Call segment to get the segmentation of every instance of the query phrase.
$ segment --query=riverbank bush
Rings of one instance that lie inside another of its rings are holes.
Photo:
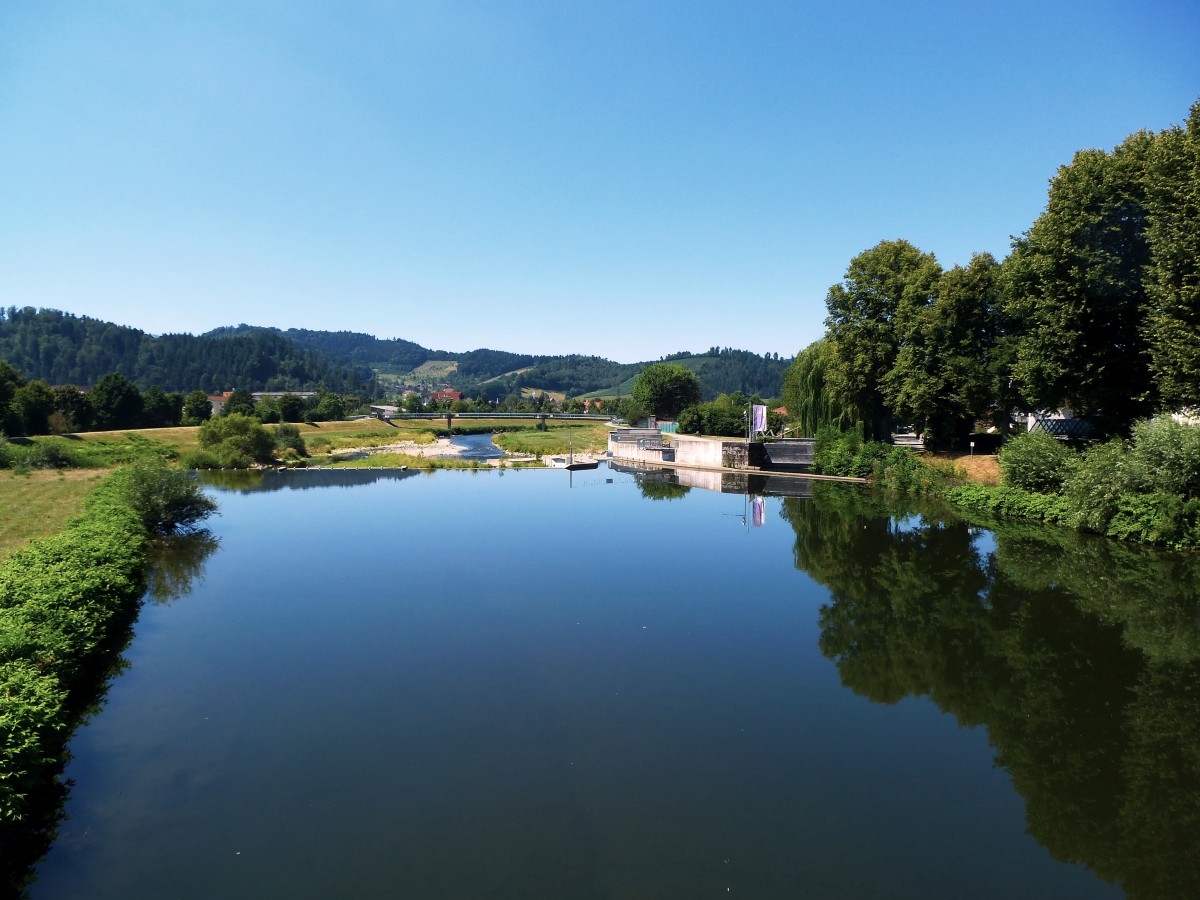
[[[1041,493],[1059,493],[1073,465],[1074,455],[1069,448],[1052,436],[1042,431],[1013,436],[998,454],[998,463],[1006,484],[1014,488]]]
[[[200,449],[185,455],[181,460],[188,469],[248,468],[255,463],[270,463],[273,459],[275,440],[257,418],[239,413],[233,413],[211,419],[200,426],[198,433]]]
[[[814,460],[813,469],[816,474],[864,478],[871,477],[893,450],[890,446],[877,441],[865,441],[860,423],[852,430],[843,432],[833,427],[819,429],[815,436],[813,454]]]
[[[1005,484],[1000,486],[967,485],[945,491],[946,500],[962,508],[1000,516],[1048,522],[1121,539],[1185,549],[1200,549],[1200,427],[1180,425],[1165,417],[1136,423],[1128,441],[1115,440],[1093,446],[1078,455],[1048,435],[1031,434],[1015,438],[999,456]]]
[[[0,859],[19,873],[29,832],[52,827],[55,804],[49,800],[62,791],[56,780],[64,760],[66,740],[127,633],[145,586],[147,554],[151,534],[193,524],[213,507],[184,473],[165,469],[160,462],[153,461],[113,474],[89,495],[81,512],[64,531],[15,552],[0,567],[0,725]],[[29,822],[42,815],[47,822]]]

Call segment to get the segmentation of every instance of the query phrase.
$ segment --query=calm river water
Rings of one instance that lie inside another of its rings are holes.
[[[29,894],[34,898],[492,898],[1183,897],[1200,895],[1200,703],[1196,571],[1185,561],[1038,529],[993,532],[883,507],[853,486],[751,483],[750,489],[810,496],[750,498],[602,468],[594,471],[292,472],[216,489],[215,543],[163,566],[103,711],[75,735],[66,821]]]

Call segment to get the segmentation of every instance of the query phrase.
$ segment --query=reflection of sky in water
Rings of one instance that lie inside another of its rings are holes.
[[[1059,865],[1026,833],[1024,803],[994,760],[985,728],[965,729],[922,696],[879,705],[843,687],[838,669],[818,648],[828,591],[794,566],[799,533],[781,516],[782,500],[766,497],[763,528],[744,527],[745,497],[693,489],[666,503],[644,498],[632,476],[598,471],[579,483],[560,470],[442,471],[321,490],[322,473],[267,474],[253,493],[220,492],[221,514],[210,523],[221,542],[190,596],[143,610],[127,673],[115,682],[104,710],[72,743],[70,817],[32,898],[409,896],[604,897],[629,895],[795,897],[800,885],[813,896],[1107,896],[1102,884],[1082,868]]]
[[[981,528],[973,525],[970,529],[972,536],[971,544],[980,557],[985,560],[996,551],[997,547],[996,539],[994,533],[989,530]]]

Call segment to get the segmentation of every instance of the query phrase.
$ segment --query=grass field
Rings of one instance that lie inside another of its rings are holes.
[[[511,452],[535,455],[565,454],[571,446],[575,452],[604,452],[607,448],[609,426],[604,423],[572,424],[568,433],[568,425],[549,423],[549,431],[543,432],[534,429],[498,434],[494,439],[497,446]]]
[[[525,387],[521,389],[521,397],[526,398],[544,395],[554,398],[560,403],[564,402],[566,398],[566,394],[561,391],[544,390],[532,387]]]
[[[603,400],[629,396],[636,380],[636,375],[614,387],[602,389],[578,395],[578,399],[596,399]]]
[[[62,530],[69,519],[81,510],[84,498],[105,476],[106,472],[93,469],[74,469],[76,470],[36,471],[25,474],[16,474],[10,471],[0,471],[0,560],[34,539],[47,536]]]
[[[456,372],[458,367],[457,361],[437,360],[430,360],[413,369],[405,377],[410,380],[415,379],[425,381],[441,379]]]

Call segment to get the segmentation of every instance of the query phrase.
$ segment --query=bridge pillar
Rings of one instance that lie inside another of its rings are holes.
[[[452,428],[452,422],[453,418],[452,414],[448,413],[446,415],[447,429],[449,432]]]
[[[541,414],[538,421],[537,430],[545,432],[547,429],[546,419],[546,415]]]

